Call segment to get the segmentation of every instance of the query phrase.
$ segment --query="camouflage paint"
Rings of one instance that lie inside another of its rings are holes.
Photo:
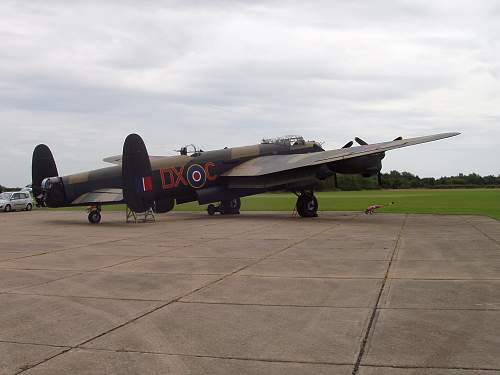
[[[155,200],[169,199],[173,198],[185,202],[197,200],[196,190],[217,186],[228,187],[228,181],[221,177],[224,173],[242,163],[259,156],[273,155],[300,154],[321,151],[320,146],[313,142],[307,142],[303,145],[289,146],[281,144],[262,144],[201,152],[195,155],[178,155],[152,159],[151,163]],[[60,202],[57,206],[76,205],[90,205],[92,199],[97,203],[116,203],[116,195],[108,193],[108,189],[122,189],[122,173],[121,166],[113,166],[61,177],[64,188],[65,198],[64,202]],[[192,165],[200,165],[205,172],[206,182],[200,187],[191,187],[187,173]],[[100,193],[98,189],[107,189]],[[311,179],[315,179],[312,174]]]

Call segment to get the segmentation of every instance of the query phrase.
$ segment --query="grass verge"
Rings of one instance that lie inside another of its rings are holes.
[[[374,190],[343,192],[319,192],[317,195],[321,211],[361,211],[371,204],[388,204],[394,201],[394,204],[380,209],[378,212],[404,213],[453,214],[466,214],[485,215],[500,220],[500,189],[401,189],[399,190]],[[295,194],[287,193],[271,193],[242,198],[242,211],[293,211],[296,200]],[[195,202],[176,206],[175,211],[204,211],[207,206],[200,206]],[[124,210],[124,205],[104,206],[104,210]],[[81,206],[73,208],[64,208],[64,210],[71,209],[82,210]]]

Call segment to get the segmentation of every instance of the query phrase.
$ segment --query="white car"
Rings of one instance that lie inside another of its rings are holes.
[[[18,210],[23,210],[30,211],[33,206],[31,195],[27,192],[21,192],[5,192],[0,194],[0,210],[7,212]]]

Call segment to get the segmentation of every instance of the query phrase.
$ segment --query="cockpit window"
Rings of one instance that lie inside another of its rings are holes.
[[[279,144],[283,145],[292,146],[305,145],[305,141],[303,137],[302,136],[294,135],[289,135],[291,136],[286,136],[275,138],[269,138],[263,139],[261,143],[264,144]]]

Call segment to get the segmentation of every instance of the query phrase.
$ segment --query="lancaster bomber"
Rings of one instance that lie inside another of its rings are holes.
[[[317,141],[307,141],[301,136],[290,136],[273,139],[264,139],[260,144],[242,147],[228,148],[212,151],[204,151],[192,145],[182,147],[177,156],[150,156],[141,137],[132,133],[125,138],[122,155],[102,159],[115,166],[60,177],[51,151],[44,143],[35,147],[32,160],[32,190],[38,205],[50,207],[89,206],[88,221],[94,224],[101,222],[101,207],[108,204],[125,203],[132,212],[141,213],[151,211],[165,213],[172,210],[175,204],[197,201],[201,204],[209,204],[207,210],[210,215],[217,213],[226,215],[239,213],[242,197],[275,190],[289,191],[297,194],[296,211],[302,217],[317,217],[318,202],[313,192],[319,181],[338,174],[360,174],[366,177],[380,174],[386,151],[455,136],[461,133],[454,132],[407,139],[400,137],[388,142],[369,144],[356,136],[357,147],[352,140],[339,149],[326,151]]]

